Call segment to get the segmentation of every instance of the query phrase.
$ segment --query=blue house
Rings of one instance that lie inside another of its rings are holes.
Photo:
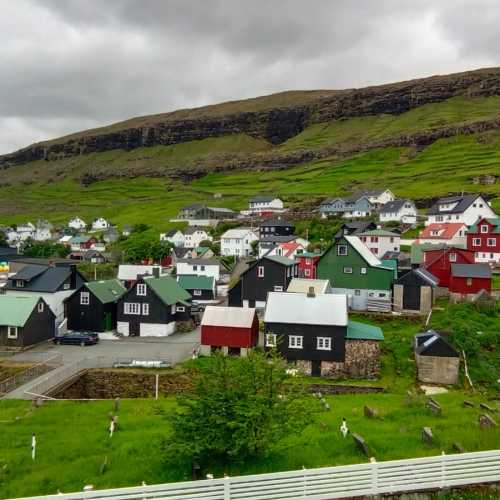
[[[360,218],[368,216],[374,211],[375,208],[366,195],[354,195],[354,196],[343,198],[334,198],[328,199],[321,203],[319,210],[323,218],[330,216],[340,216],[344,218]]]

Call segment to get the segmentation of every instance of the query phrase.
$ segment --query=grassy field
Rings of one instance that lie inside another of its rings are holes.
[[[496,405],[490,398],[496,394],[493,381],[500,371],[500,361],[496,349],[470,357],[471,375],[478,389],[474,394],[464,390],[462,381],[456,389],[435,397],[443,407],[442,416],[436,416],[425,408],[425,397],[416,394],[407,401],[407,390],[415,390],[415,366],[411,350],[412,336],[423,329],[422,321],[397,318],[384,320],[351,315],[356,319],[379,324],[384,331],[381,379],[377,381],[348,381],[355,384],[382,385],[387,389],[383,394],[333,396],[327,398],[331,408],[330,412],[320,411],[302,434],[278,445],[268,456],[244,463],[234,463],[225,470],[218,464],[212,464],[207,471],[219,476],[226,472],[232,475],[276,471],[363,462],[367,459],[358,451],[350,437],[343,439],[338,430],[342,417],[346,417],[350,430],[364,436],[377,460],[383,460],[451,453],[453,443],[458,442],[468,451],[500,448],[500,427],[489,430],[480,430],[477,424],[480,402]],[[48,402],[36,409],[29,402],[0,400],[0,498],[79,490],[87,483],[99,488],[190,479],[190,469],[165,465],[161,449],[169,428],[169,417],[175,409],[175,399],[163,398],[159,400],[123,400],[119,412],[119,430],[111,440],[107,435],[108,414],[113,408],[113,401],[73,402]],[[468,316],[470,321],[481,325],[482,335],[500,331],[500,317],[496,314],[481,313],[467,305],[448,308],[439,304],[429,326],[445,331],[456,317]],[[435,442],[429,446],[421,443],[420,435],[422,426],[431,426],[435,435]],[[38,438],[38,459],[33,463],[30,457],[30,435],[35,431]],[[378,418],[366,419],[362,412],[367,404],[379,410]],[[464,399],[472,400],[477,405],[473,408],[462,407]]]

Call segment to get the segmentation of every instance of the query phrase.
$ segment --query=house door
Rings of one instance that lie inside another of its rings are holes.
[[[403,309],[406,310],[416,310],[416,311],[420,310],[420,287],[416,286],[404,286],[403,293]]]
[[[140,323],[137,321],[130,321],[129,324],[129,336],[139,336],[140,334]]]
[[[311,363],[311,375],[313,376],[317,376],[317,377],[321,376],[321,361],[315,360],[314,359]]]
[[[104,330],[107,331],[111,330],[113,326],[112,323],[112,317],[111,312],[105,312],[104,321]]]

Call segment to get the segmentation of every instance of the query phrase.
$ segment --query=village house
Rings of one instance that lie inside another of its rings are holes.
[[[153,265],[141,265],[121,264],[118,268],[118,278],[127,289],[131,288],[140,277],[147,276],[153,276],[155,272],[154,270],[158,267],[160,276],[168,273],[159,266]]]
[[[483,218],[468,228],[467,235],[467,249],[473,251],[475,255],[475,262],[483,262],[495,264],[500,262],[500,217],[494,218]]]
[[[379,221],[383,223],[395,221],[396,222],[400,222],[404,224],[412,224],[416,223],[417,217],[417,210],[413,201],[408,199],[395,199],[384,204],[379,210]]]
[[[177,218],[185,220],[202,221],[204,222],[198,222],[198,225],[210,225],[210,221],[216,221],[220,220],[233,219],[237,217],[237,213],[230,209],[219,207],[209,207],[202,204],[196,203],[185,206],[181,209]]]
[[[87,226],[85,221],[79,217],[74,217],[68,221],[68,227],[77,231],[85,231]]]
[[[337,216],[345,218],[360,218],[369,216],[375,210],[375,206],[369,201],[368,197],[361,195],[354,195],[350,197],[340,198],[334,198],[323,201],[319,207],[319,210],[323,218],[331,216]]]
[[[424,249],[422,266],[429,272],[439,280],[439,287],[445,288],[449,288],[451,276],[451,268],[452,264],[473,264],[475,261],[473,252],[459,247],[441,247]]]
[[[366,232],[360,233],[358,237],[373,254],[381,258],[388,252],[400,252],[400,242],[401,238],[399,233],[397,233],[381,229],[376,229]]]
[[[6,235],[6,239],[10,244],[21,243],[34,238],[36,231],[35,225],[29,222],[22,224],[18,225],[16,229],[10,228]]]
[[[37,221],[35,227],[35,231],[33,237],[34,240],[39,242],[51,240],[52,238],[53,225],[46,220],[41,219]]]
[[[86,283],[71,295],[65,299],[65,315],[67,319],[67,326],[68,330],[100,332],[115,330],[117,325],[117,304],[119,299],[127,290],[118,279],[108,279],[110,280],[95,281]]]
[[[217,287],[215,278],[211,276],[200,276],[182,275],[177,278],[179,285],[191,295],[193,301],[202,304],[213,302],[216,300],[217,293],[216,291]]]
[[[306,245],[296,240],[293,241],[280,243],[270,250],[266,255],[272,255],[283,256],[292,259],[296,259],[297,255],[304,253],[306,249]]]
[[[245,356],[250,348],[256,347],[259,339],[259,322],[255,309],[213,306],[207,306],[204,312],[201,322],[201,353],[208,354],[221,350],[224,354]]]
[[[176,272],[177,276],[189,275],[192,276],[204,276],[213,277],[217,282],[220,278],[220,263],[216,260],[208,259],[189,258],[191,259],[178,259],[176,262]]]
[[[284,211],[284,205],[283,201],[279,198],[275,196],[255,196],[249,199],[249,208],[248,213],[255,215],[263,215],[275,213]]]
[[[259,228],[259,237],[264,238],[270,236],[288,236],[293,235],[295,228],[294,224],[280,217],[267,219],[260,223]]]
[[[313,286],[307,293],[291,293],[269,292],[264,318],[265,349],[277,349],[289,363],[293,363],[300,371],[313,376],[323,376],[335,378],[344,376],[373,378],[378,376],[380,368],[379,363],[380,350],[379,343],[383,336],[380,328],[348,321],[347,298],[345,294],[315,294]]]
[[[492,274],[490,266],[484,263],[470,264],[463,264],[457,263],[451,265],[451,271],[449,285],[449,293],[461,298],[476,294],[483,290],[491,294],[492,282]]]
[[[329,280],[311,279],[306,279],[298,277],[292,279],[286,291],[290,293],[308,293],[312,290],[317,295],[327,293],[332,293],[332,291]]]
[[[272,291],[286,291],[293,277],[297,277],[298,269],[297,265],[294,260],[289,259],[285,257],[273,256],[265,256],[250,264],[248,268],[241,274],[237,282],[228,290],[228,305],[231,307],[264,308],[266,303],[268,293]]]
[[[463,223],[468,226],[473,225],[479,218],[495,218],[496,215],[486,200],[479,194],[469,194],[471,195],[453,196],[439,199],[428,211],[426,225],[437,223],[448,222]]]
[[[317,275],[317,268],[316,270],[317,263],[321,256],[321,253],[307,252],[303,252],[295,255],[295,259],[298,264],[298,277],[308,279],[316,279]]]
[[[124,294],[120,297],[117,307],[117,332],[125,336],[167,336],[175,332],[177,322],[189,321],[191,316],[191,296],[171,276],[159,276],[159,268],[154,268],[154,276],[141,278]]]
[[[120,238],[120,233],[116,227],[117,226],[110,226],[105,230],[102,235],[102,240],[103,238],[104,242],[109,244],[114,243]]]
[[[105,218],[101,217],[94,219],[91,225],[91,231],[95,232],[98,231],[103,231],[108,229],[111,225]]]
[[[372,221],[350,221],[342,224],[339,229],[335,236],[336,237],[340,237],[344,235],[352,235],[357,236],[362,233],[368,231],[377,229],[377,224]]]
[[[51,309],[55,316],[58,324],[64,320],[64,300],[76,290],[85,283],[85,279],[77,270],[75,264],[56,263],[55,265],[47,265],[29,264],[24,266],[17,272],[9,277],[8,282],[5,288],[7,295],[25,297],[41,297]]]
[[[22,349],[53,338],[55,334],[55,314],[41,296],[14,296],[1,294],[0,297],[0,346],[14,350]]]
[[[246,257],[251,255],[252,251],[252,243],[259,239],[252,229],[246,228],[238,228],[236,229],[231,229],[222,234],[221,237],[220,247],[222,256],[227,256]]]
[[[441,243],[450,246],[466,246],[466,240],[467,226],[463,223],[458,223],[435,223],[427,225],[424,229],[420,231],[417,243]]]
[[[213,241],[213,238],[206,230],[199,226],[189,226],[184,233],[184,247],[189,248],[193,248],[201,246],[201,242],[206,241]]]
[[[346,236],[336,239],[331,247],[322,255],[317,264],[317,277],[321,279],[328,279],[332,285],[333,293],[347,294],[349,307],[355,310],[367,310],[386,311],[391,310],[392,298],[392,284],[396,274],[394,269],[387,264],[383,264],[361,241],[357,236]]]
[[[172,229],[166,233],[160,233],[160,241],[166,241],[170,243],[176,247],[184,247],[185,243],[185,239],[184,235],[181,230],[176,229]]]
[[[367,197],[371,204],[376,208],[380,208],[387,204],[396,200],[396,198],[394,194],[391,190],[387,189],[378,189],[374,190],[366,190],[361,192],[360,195]]]
[[[434,291],[439,284],[439,280],[425,269],[420,267],[409,270],[397,279],[393,286],[393,293],[394,311],[409,314],[416,314],[427,315],[432,309],[435,296]]]
[[[98,241],[96,237],[92,236],[80,235],[71,237],[68,241],[71,251],[82,251],[87,250],[93,247]]]
[[[303,238],[294,235],[286,236],[281,236],[277,235],[275,236],[269,235],[271,236],[265,236],[260,238],[258,244],[258,256],[261,257],[265,255],[279,255],[278,248],[281,248],[280,253],[286,253],[289,251],[283,249],[282,245],[287,244],[285,248],[292,249],[292,253],[298,253],[298,250],[302,249],[306,249],[309,244],[309,242]]]

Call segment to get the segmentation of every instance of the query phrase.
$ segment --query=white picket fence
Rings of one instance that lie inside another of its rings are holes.
[[[93,491],[45,496],[31,497],[30,500],[91,500],[95,499],[110,500],[155,499],[210,500],[270,500],[301,499],[322,500],[353,497],[366,495],[389,494],[441,489],[466,485],[500,482],[500,450],[488,451],[430,457],[405,460],[367,463],[354,465],[303,470],[279,473],[231,477],[218,479]]]

